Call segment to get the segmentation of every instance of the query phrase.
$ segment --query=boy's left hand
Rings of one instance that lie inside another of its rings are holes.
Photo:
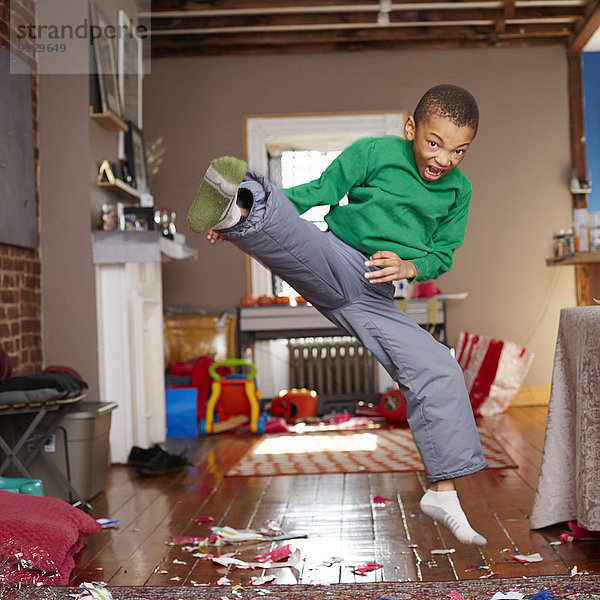
[[[366,267],[374,266],[383,268],[376,271],[370,271],[365,273],[365,277],[369,280],[369,283],[380,283],[404,279],[411,279],[417,276],[417,270],[415,266],[412,262],[403,260],[396,254],[390,251],[378,251],[371,256],[369,260],[364,263]]]

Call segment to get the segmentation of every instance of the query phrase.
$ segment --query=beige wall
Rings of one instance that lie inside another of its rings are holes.
[[[226,243],[212,247],[201,237],[186,230],[185,215],[208,163],[214,156],[231,153],[239,156],[243,152],[242,120],[243,114],[296,113],[413,108],[425,88],[447,81],[469,88],[478,100],[482,116],[479,134],[463,165],[475,188],[465,245],[456,252],[453,270],[438,280],[443,292],[469,292],[468,299],[449,305],[449,341],[455,344],[459,330],[464,329],[524,344],[537,355],[526,383],[530,385],[549,385],[560,307],[575,304],[572,268],[547,268],[544,263],[550,231],[570,224],[568,108],[566,58],[562,47],[526,49],[366,52],[322,55],[161,59],[152,61],[152,73],[145,78],[145,133],[147,142],[164,135],[167,151],[163,167],[152,185],[157,206],[169,206],[178,213],[179,229],[188,234],[188,244],[199,248],[199,261],[166,264],[163,271],[165,306],[191,307],[214,311],[234,310],[246,289],[244,256]]]

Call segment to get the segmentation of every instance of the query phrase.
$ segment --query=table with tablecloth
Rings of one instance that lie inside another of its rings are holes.
[[[580,526],[593,531],[600,531],[600,307],[592,306],[562,308],[555,352],[549,408],[542,459],[530,522],[531,529],[536,529],[563,522],[576,520]]]

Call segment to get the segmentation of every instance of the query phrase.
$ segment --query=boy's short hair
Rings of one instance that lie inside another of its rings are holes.
[[[479,118],[479,112],[477,104],[472,94],[465,89],[451,84],[441,84],[433,87],[426,92],[416,106],[413,116],[416,124],[428,121],[433,115],[450,119],[458,127],[466,126],[470,127],[476,132],[478,128]]]

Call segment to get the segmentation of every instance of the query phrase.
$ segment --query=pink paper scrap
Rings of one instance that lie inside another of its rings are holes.
[[[214,520],[215,519],[211,516],[199,516],[201,517],[197,517],[195,520],[200,523],[212,523]]]
[[[358,567],[352,570],[353,573],[363,576],[368,572],[381,568],[384,565],[377,563],[373,562],[369,562],[366,564]]]
[[[216,536],[210,537],[179,536],[171,536],[172,542],[176,545],[199,545],[209,543],[216,541]]]
[[[390,499],[388,498],[377,495],[373,498],[373,500],[374,502],[379,504],[382,503],[386,504],[384,503],[390,502]]]
[[[451,591],[449,595],[449,599],[452,600],[467,600],[461,594],[455,591]]]
[[[255,557],[252,561],[259,562],[276,562],[282,560],[291,556],[292,552],[289,545],[285,545],[263,555]]]

